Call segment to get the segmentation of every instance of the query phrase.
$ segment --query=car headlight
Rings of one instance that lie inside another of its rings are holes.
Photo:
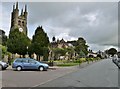
[[[44,65],[47,67],[50,65],[46,64]]]

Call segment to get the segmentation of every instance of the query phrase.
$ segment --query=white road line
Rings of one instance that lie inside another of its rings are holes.
[[[75,71],[71,71],[64,74],[58,77],[48,80],[44,82],[31,87],[32,88],[27,88],[30,89],[31,89],[42,85],[46,83],[54,80],[58,78],[60,78],[70,73],[77,71],[76,69]]]

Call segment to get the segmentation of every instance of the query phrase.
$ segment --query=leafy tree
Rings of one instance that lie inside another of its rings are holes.
[[[38,60],[40,60],[40,56],[44,56],[45,59],[44,60],[48,59],[46,57],[48,57],[48,51],[49,49],[48,49],[48,45],[49,45],[49,39],[46,33],[45,33],[41,25],[41,27],[40,26],[39,27],[37,27],[37,29],[35,30],[35,34],[33,35],[32,43],[31,43],[31,46],[33,49],[31,49],[32,51],[35,52],[35,54],[37,54],[38,57]],[[45,57],[45,56],[47,56]]]
[[[2,45],[5,46],[7,45],[7,36],[3,36],[2,39]]]
[[[2,30],[0,30],[0,44],[3,44],[1,45],[6,46],[7,42],[7,36],[6,36],[4,31]]]
[[[114,48],[110,48],[108,51],[108,54],[114,56],[114,54],[118,53],[116,52],[118,51]]]
[[[16,29],[10,32],[8,42],[7,43],[8,51],[14,54],[17,53],[24,56],[27,52],[27,46],[31,45],[30,44],[30,40],[29,39],[24,33],[20,32],[19,31],[17,27]]]
[[[79,37],[76,43],[75,50],[80,56],[82,54],[87,55],[88,53],[88,45],[86,45],[86,40],[85,42],[84,38],[80,37],[80,39]]]
[[[0,60],[5,61],[7,62],[6,57],[4,60],[5,55],[8,55],[8,61],[11,61],[11,53],[7,51],[7,47],[2,45],[0,45]]]
[[[32,58],[32,54],[34,53],[34,48],[32,47],[34,47],[32,43],[28,46],[28,53],[30,58]]]
[[[73,54],[74,56],[75,51],[73,47],[69,47],[65,50],[67,50],[69,57],[68,55],[68,59],[72,59]]]
[[[54,57],[55,61],[56,59],[60,59],[60,56],[65,56],[65,55],[67,51],[66,49],[60,48],[55,48],[54,47],[53,52],[55,56]]]
[[[3,53],[0,53],[1,54],[3,55],[0,55],[0,58],[4,59],[3,58],[5,57],[3,56],[7,54],[7,47],[6,47],[2,45],[0,45],[0,51]],[[0,59],[0,60],[1,60],[2,59]]]
[[[80,57],[84,57],[85,55],[85,54],[81,49],[79,55]]]
[[[44,48],[43,53],[43,57],[44,61],[48,61],[49,54],[49,50],[48,47],[44,47],[43,50]]]

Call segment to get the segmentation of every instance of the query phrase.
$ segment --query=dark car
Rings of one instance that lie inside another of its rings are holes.
[[[0,61],[0,70],[5,70],[8,66],[8,64],[6,62]]]
[[[36,69],[41,71],[46,70],[49,68],[48,64],[42,63],[38,61],[34,60],[36,59],[26,58],[18,58],[16,59],[15,59],[12,65],[12,68],[18,70],[19,71],[23,69]]]
[[[120,58],[113,58],[112,60],[118,67],[120,70]]]

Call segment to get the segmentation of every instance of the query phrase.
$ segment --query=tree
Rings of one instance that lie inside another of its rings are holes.
[[[60,56],[65,56],[65,55],[67,51],[66,49],[60,48],[55,48],[53,49],[54,57],[55,61],[56,59],[60,59]]]
[[[73,55],[74,57],[75,51],[73,47],[69,47],[66,49],[68,53],[68,60],[71,59],[72,59]]]
[[[6,36],[4,31],[2,30],[0,30],[0,44],[2,44],[4,46],[8,45],[7,44],[7,36]]]
[[[116,52],[118,51],[114,48],[110,48],[108,51],[108,54],[114,56],[114,54],[118,53]]]
[[[28,53],[30,58],[32,58],[32,54],[34,53],[34,48],[32,47],[34,47],[32,43],[28,46]]]
[[[43,26],[39,27],[41,26],[37,27],[36,31],[35,29],[35,35],[34,33],[31,45],[31,47],[34,49],[31,51],[35,52],[36,56],[37,54],[37,59],[40,60],[40,56],[44,56],[45,59],[43,60],[47,60],[48,58],[49,51],[47,50],[49,50],[48,47],[49,43],[49,39],[47,35],[44,31],[42,27]]]
[[[44,48],[43,53],[43,57],[44,61],[48,61],[49,54],[49,50],[48,47],[44,47],[43,50]]]
[[[17,53],[21,55],[25,56],[25,55],[27,52],[27,46],[31,45],[30,44],[30,40],[29,39],[24,33],[20,32],[19,31],[17,27],[15,30],[10,32],[8,42],[7,43],[8,51],[14,54]]]
[[[7,52],[7,47],[6,47],[2,45],[0,45],[0,49],[2,53],[2,55],[0,55],[0,58],[3,58],[1,59],[0,60],[2,60],[4,57],[5,54],[6,56]]]
[[[81,37],[77,39],[79,40],[76,41],[75,51],[81,56],[82,54],[87,55],[88,53],[88,45],[86,45],[86,40],[85,42],[84,38]]]

